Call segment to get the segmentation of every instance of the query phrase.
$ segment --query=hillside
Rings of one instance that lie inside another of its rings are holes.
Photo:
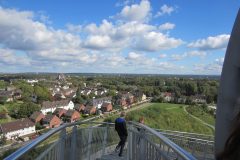
[[[176,130],[181,131],[198,133],[205,134],[213,134],[213,130],[209,128],[198,121],[189,116],[185,111],[184,113],[183,107],[184,105],[175,104],[161,103],[153,103],[152,105],[146,108],[133,111],[127,113],[126,119],[132,121],[138,121],[139,117],[143,116],[145,120],[145,124],[151,127],[151,128],[155,128],[171,130]],[[111,121],[113,122],[116,117],[112,117],[105,120],[106,121]]]

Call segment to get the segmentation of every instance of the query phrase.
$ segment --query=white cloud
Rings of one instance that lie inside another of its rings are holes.
[[[134,52],[131,52],[129,53],[127,58],[131,60],[135,60],[140,58],[144,55],[140,54],[138,54]]]
[[[121,13],[125,13],[130,18],[129,21],[110,21],[104,19],[100,25],[93,23],[85,25],[79,25],[67,24],[65,30],[61,29],[56,29],[47,24],[37,21],[33,12],[20,11],[13,9],[8,9],[0,8],[0,47],[5,48],[0,50],[0,65],[4,65],[8,66],[12,65],[17,66],[29,66],[30,64],[32,70],[40,70],[44,71],[48,70],[53,71],[61,70],[68,71],[81,71],[84,69],[94,70],[99,70],[98,66],[107,69],[117,67],[123,68],[128,72],[128,67],[133,68],[140,68],[142,67],[155,70],[159,67],[158,58],[151,58],[151,55],[146,56],[145,51],[160,51],[164,49],[169,49],[177,47],[183,43],[182,39],[177,39],[166,34],[160,32],[159,26],[149,24],[146,20],[150,12],[150,1],[143,0],[140,4],[136,4],[126,7],[129,9],[123,9]],[[145,12],[134,17],[135,10],[144,10]],[[161,28],[170,29],[173,27],[170,23]],[[121,54],[126,52],[126,50],[134,50],[123,57]],[[42,19],[49,20],[48,16]],[[163,54],[158,57],[167,57]],[[139,54],[137,50],[142,50]]]
[[[174,8],[174,7],[166,5],[165,3],[162,7],[161,5],[160,12],[159,10],[155,16],[156,17],[162,16],[166,14],[170,15],[175,9]]]
[[[228,42],[230,37],[230,35],[224,34],[220,35],[219,35],[212,37],[213,36],[208,37],[205,39],[200,39],[196,41],[192,42],[189,45],[188,43],[188,47],[194,48],[198,48],[202,50],[206,50],[221,49],[226,48]]]
[[[159,58],[166,58],[168,56],[165,54],[161,54],[160,53]]]
[[[111,39],[109,36],[103,36],[95,35],[91,35],[93,36],[89,36],[86,41],[85,44],[86,47],[96,49],[108,48],[112,44]]]
[[[134,4],[130,6],[125,6],[119,14],[118,16],[122,19],[124,20],[131,21],[139,21],[141,22],[146,21],[149,15],[149,13],[151,9],[150,2],[147,0],[143,0],[139,3],[141,4]]]
[[[219,58],[215,59],[215,62],[220,65],[223,65],[224,61],[224,58],[222,57],[223,58]]]
[[[80,25],[74,25],[69,23],[69,24],[66,25],[68,31],[74,33],[80,33],[82,30],[82,26]]]
[[[207,53],[203,51],[199,51],[195,50],[193,51],[191,51],[187,52],[187,55],[190,56],[195,56],[204,57],[208,54]]]
[[[29,66],[31,64],[31,60],[28,57],[24,56],[19,56],[15,54],[14,50],[0,48],[0,54],[1,58],[0,59],[0,63],[7,65],[12,65],[19,66],[17,65],[24,66]]]
[[[186,52],[182,54],[172,54],[171,56],[171,60],[178,61],[188,57],[198,57],[202,58],[206,56],[208,54],[206,52],[202,51],[193,50],[193,51]]]
[[[168,23],[165,23],[159,26],[159,30],[163,31],[166,30],[170,30],[175,28],[175,24],[167,22]]]
[[[208,64],[195,64],[194,67],[193,71],[198,73],[199,74],[215,74],[213,75],[221,74],[222,68],[223,66],[224,58],[216,58],[218,59],[214,59],[216,60]]]
[[[135,46],[134,46],[137,50],[152,51],[157,51],[167,49],[175,48],[182,44],[184,42],[180,39],[177,39],[169,37],[167,37],[169,36],[162,33],[158,32],[151,31],[153,32],[151,32],[145,33],[145,34],[141,36],[137,41],[136,39]]]

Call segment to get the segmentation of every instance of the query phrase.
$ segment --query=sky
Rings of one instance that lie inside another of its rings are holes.
[[[25,0],[0,0],[0,73],[36,72],[81,73],[114,73],[157,74],[190,74],[217,75],[221,74],[226,49],[229,39],[232,27],[239,8],[240,0],[201,0],[197,1],[187,0],[82,0],[43,0],[39,1]]]

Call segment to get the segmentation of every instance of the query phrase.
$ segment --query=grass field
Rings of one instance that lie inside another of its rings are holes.
[[[196,117],[197,117],[207,123],[213,125],[215,125],[215,120],[214,116],[204,111],[202,107],[196,106],[192,106],[194,107],[186,107],[186,109],[188,112]]]
[[[212,129],[211,129],[195,119],[191,117],[185,112],[184,113],[183,107],[184,105],[175,104],[161,103],[153,103],[150,106],[142,109],[132,111],[127,113],[126,119],[132,121],[138,121],[141,116],[143,116],[145,120],[145,124],[153,128],[172,130],[182,131],[187,132],[191,132],[205,134],[213,134],[213,133]],[[116,116],[109,118],[105,121],[111,121],[113,122],[116,117]]]

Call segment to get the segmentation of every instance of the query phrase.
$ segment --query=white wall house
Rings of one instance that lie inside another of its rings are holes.
[[[13,139],[27,135],[28,135],[32,134],[36,132],[35,127],[35,123],[33,123],[30,119],[26,118],[27,119],[23,119],[12,122],[6,123],[0,125],[0,129],[1,135],[5,136],[8,140]]]
[[[45,115],[49,112],[53,113],[54,112],[56,108],[63,108],[67,110],[69,109],[73,109],[74,107],[74,103],[72,101],[68,100],[63,100],[59,101],[52,101],[54,102],[47,101],[43,102],[42,105],[41,112]]]

